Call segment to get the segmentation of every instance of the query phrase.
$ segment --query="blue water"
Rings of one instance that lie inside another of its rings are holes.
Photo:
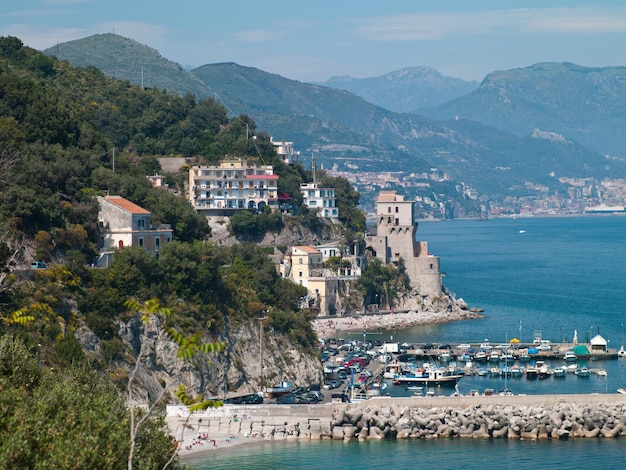
[[[471,306],[484,308],[485,319],[417,327],[385,333],[381,338],[415,342],[483,342],[502,343],[515,336],[529,343],[535,331],[541,331],[543,338],[554,342],[571,341],[576,329],[580,343],[599,333],[608,340],[610,348],[619,348],[623,341],[626,306],[625,285],[626,263],[626,217],[501,219],[478,222],[474,220],[420,223],[417,239],[428,241],[429,251],[440,257],[445,286]],[[582,468],[602,462],[604,469],[621,468],[626,441],[600,439],[540,442],[502,441],[482,441],[453,439],[432,441],[414,440],[358,443],[316,442],[274,443],[210,457],[193,463],[194,468],[268,468],[279,466],[286,468],[417,468],[425,465],[436,468]],[[614,393],[617,388],[626,386],[626,360],[588,362],[589,367],[606,368],[608,377],[593,376],[583,379],[570,374],[566,378],[529,381],[523,378],[509,378],[507,386],[517,393]],[[504,378],[466,377],[459,382],[460,392],[467,393],[470,389],[503,388]]]

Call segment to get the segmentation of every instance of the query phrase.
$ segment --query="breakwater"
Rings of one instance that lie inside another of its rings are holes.
[[[332,439],[346,441],[376,439],[444,438],[515,439],[531,440],[577,438],[614,438],[626,435],[626,396],[617,394],[597,395],[567,395],[501,396],[485,397],[479,396],[402,398],[376,397],[360,403],[346,404],[227,406],[201,413],[185,414],[184,407],[168,407],[168,423],[173,435],[181,442],[182,456],[188,441],[201,434],[213,438],[250,440]]]

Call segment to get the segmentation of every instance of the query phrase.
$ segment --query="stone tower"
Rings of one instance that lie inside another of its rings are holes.
[[[442,293],[442,278],[439,265],[439,258],[428,253],[427,241],[416,241],[417,224],[414,220],[414,202],[405,200],[403,195],[399,195],[394,191],[381,191],[376,202],[377,235],[368,240],[376,253],[376,257],[386,264],[393,263],[397,265],[400,258],[403,258],[411,283],[412,288],[423,295],[438,295]]]

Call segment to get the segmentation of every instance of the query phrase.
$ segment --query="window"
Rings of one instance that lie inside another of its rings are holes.
[[[395,208],[395,212],[398,213],[399,212],[399,208],[397,205]]]
[[[140,237],[138,241],[139,242],[139,246],[142,247],[144,246],[144,238],[142,237]]]
[[[155,243],[156,249],[159,249],[160,245],[160,237],[155,237]]]
[[[388,206],[388,213],[389,213],[393,212],[391,210],[391,206]]]
[[[298,271],[298,277],[302,277],[302,271]],[[299,282],[302,283],[302,281]]]
[[[299,264],[302,265],[303,263],[302,258],[299,258]]]

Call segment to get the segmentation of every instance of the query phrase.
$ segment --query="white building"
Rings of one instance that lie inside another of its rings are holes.
[[[216,215],[231,215],[239,210],[248,209],[262,210],[266,206],[277,207],[277,189],[278,175],[273,174],[273,166],[261,165],[252,160],[234,159],[221,161],[218,166],[193,166],[189,172],[189,199],[196,211],[207,216]]]
[[[293,146],[293,142],[281,141],[275,141],[271,138],[271,142],[274,146],[277,154],[285,164],[291,164],[299,158],[300,152],[294,151]]]
[[[339,214],[336,202],[335,192],[335,188],[322,188],[318,187],[318,183],[314,182],[312,183],[301,183],[300,188],[304,198],[304,205],[311,209],[318,209],[318,216],[328,218],[337,218]]]

